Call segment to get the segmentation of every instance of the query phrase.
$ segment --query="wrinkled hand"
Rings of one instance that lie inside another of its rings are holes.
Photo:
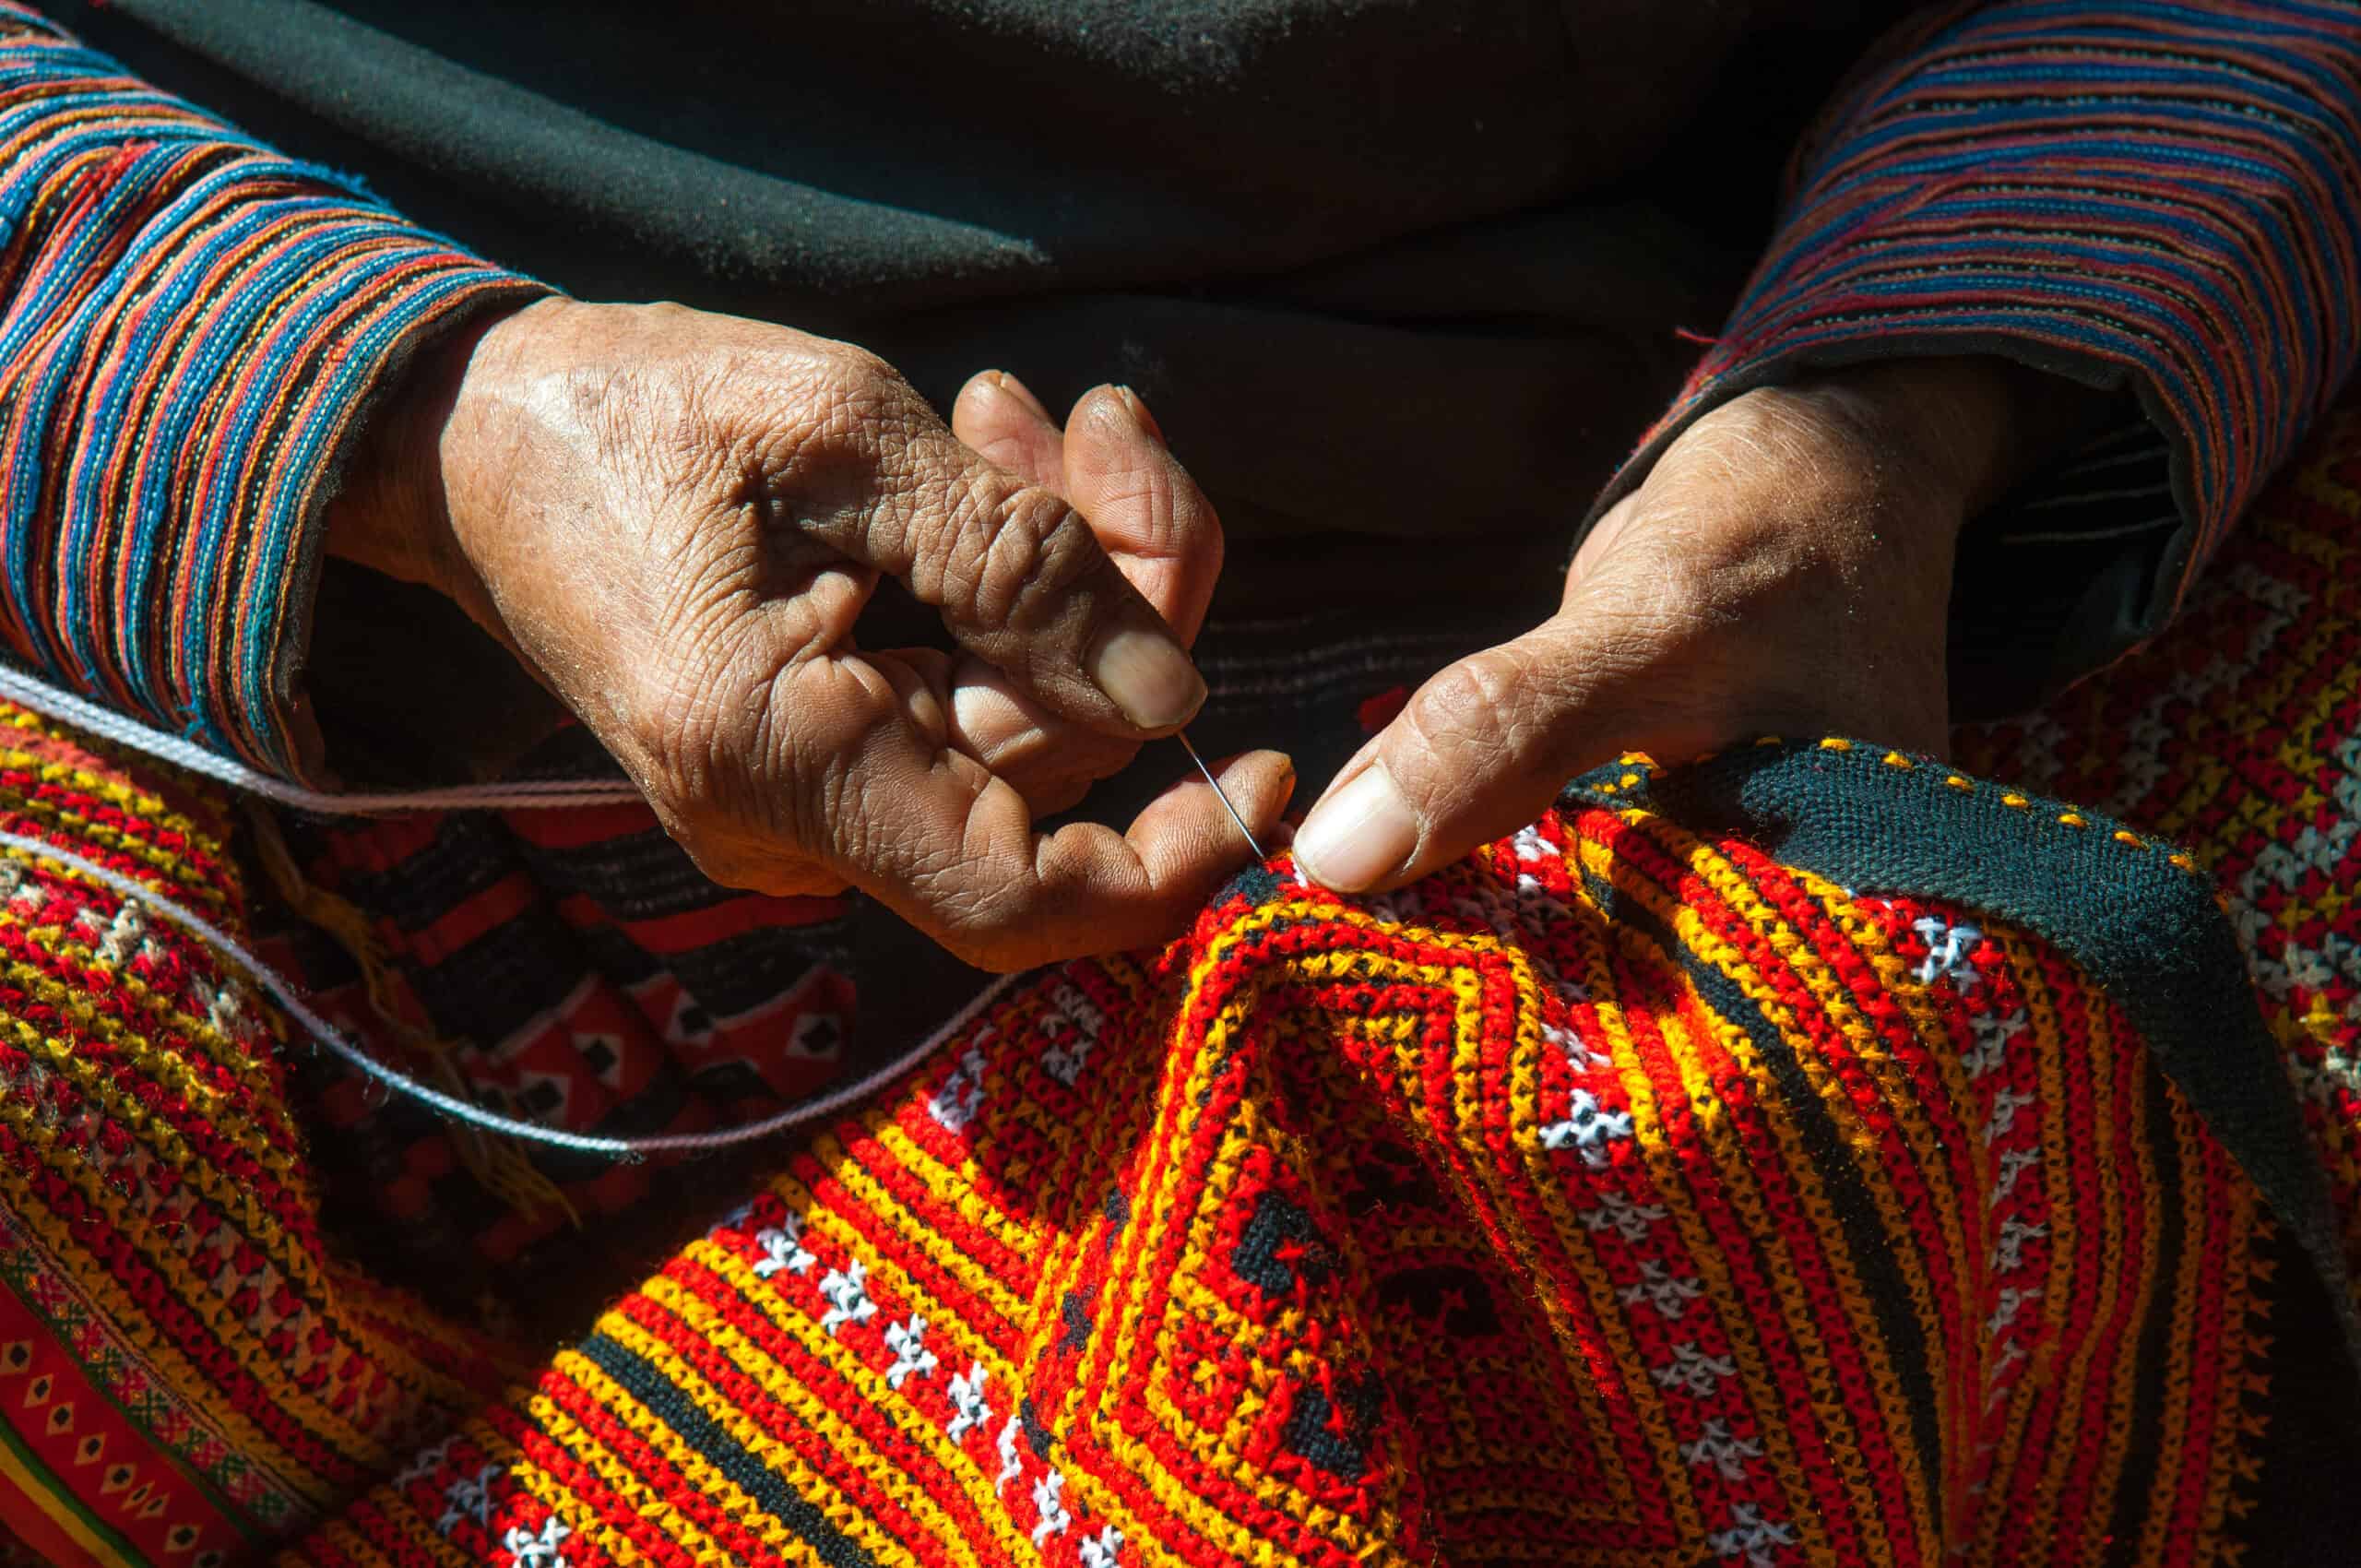
[[[1299,861],[1316,880],[1343,891],[1374,891],[1405,883],[1538,817],[1567,779],[1629,749],[1679,761],[1759,734],[1857,736],[1903,749],[1940,754],[1947,742],[1945,626],[1960,529],[2042,443],[2034,410],[2080,391],[1991,360],[1884,362],[1796,387],[1754,390],[1698,420],[1661,454],[1643,484],[1602,518],[1572,562],[1559,613],[1534,632],[1456,663],[1423,684],[1395,720],[1342,769],[1294,839]]]
[[[1134,398],[1110,387],[1085,398],[1063,434],[1018,386],[988,374],[962,396],[956,434],[884,363],[858,349],[774,326],[667,306],[609,306],[550,299],[499,320],[474,340],[453,388],[424,419],[423,457],[391,460],[399,479],[360,488],[331,521],[331,549],[448,593],[564,700],[630,774],[668,829],[717,882],[781,895],[861,886],[969,960],[1000,968],[1156,941],[1176,930],[1246,852],[1209,788],[1184,781],[1150,804],[1124,834],[1089,824],[1037,836],[1032,824],[1194,713],[1205,690],[1186,653],[1220,568],[1219,527]],[[937,611],[963,653],[859,648],[853,623],[881,578],[891,576]],[[1258,752],[1229,764],[1222,783],[1252,824],[1269,828],[1292,785],[1286,758]]]

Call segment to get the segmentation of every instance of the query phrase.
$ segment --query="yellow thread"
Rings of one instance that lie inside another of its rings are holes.
[[[294,913],[329,936],[350,956],[362,976],[363,991],[372,1012],[415,1060],[424,1063],[442,1088],[463,1099],[473,1096],[453,1056],[461,1042],[442,1039],[409,1023],[408,988],[376,943],[370,918],[353,903],[310,883],[302,873],[270,814],[250,803],[247,814],[257,857],[278,893]],[[550,1208],[559,1211],[578,1229],[582,1218],[557,1183],[535,1166],[520,1142],[479,1128],[446,1123],[445,1134],[459,1159],[477,1182],[517,1214],[530,1218]]]
[[[708,1302],[667,1277],[648,1280],[642,1297],[661,1306],[702,1342],[722,1351],[738,1369],[787,1408],[821,1440],[822,1450],[897,1500],[945,1547],[967,1546],[940,1503],[908,1481],[907,1473],[858,1432],[847,1419],[723,1320]],[[747,1448],[770,1462],[808,1471],[810,1464],[688,1364],[670,1345],[623,1313],[611,1313],[599,1325],[601,1331],[648,1362],[697,1408]],[[903,1443],[933,1451],[939,1462],[959,1467],[963,1462],[943,1432],[889,1390],[883,1375],[868,1368],[849,1346],[829,1336],[809,1320],[784,1325],[809,1353],[827,1363],[896,1428]],[[898,1555],[878,1524],[862,1514],[845,1520],[843,1526],[881,1562]],[[702,1460],[701,1467],[718,1480],[720,1473]],[[978,1561],[971,1545],[961,1554],[970,1562]],[[1003,1538],[1001,1550],[1010,1551],[1014,1540]]]
[[[135,1345],[178,1399],[206,1409],[241,1451],[271,1467],[316,1507],[329,1507],[340,1491],[235,1408],[211,1396],[216,1386],[210,1373],[197,1368],[115,1280],[48,1212],[14,1166],[0,1161],[0,1191],[12,1213],[32,1221],[59,1272],[71,1276],[73,1287],[101,1310],[105,1319]],[[394,1456],[325,1412],[314,1433],[368,1466],[383,1464]],[[77,1161],[44,1162],[75,1182],[95,1206],[103,1203],[98,1179]],[[211,1294],[193,1289],[184,1274],[171,1281],[176,1301],[196,1302]],[[280,1378],[272,1384],[312,1408],[318,1404]],[[6,1099],[0,1099],[0,1114],[7,1114]]]

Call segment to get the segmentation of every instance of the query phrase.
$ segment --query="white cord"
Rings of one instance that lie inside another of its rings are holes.
[[[323,814],[372,815],[416,812],[560,808],[640,800],[636,788],[623,778],[532,781],[398,792],[336,793],[311,790],[281,780],[46,683],[13,666],[0,662],[0,696],[98,736],[286,806]]]
[[[757,1121],[710,1133],[619,1138],[576,1134],[497,1114],[385,1065],[342,1036],[305,1003],[296,987],[227,932],[185,907],[82,855],[30,837],[0,830],[0,846],[66,866],[114,891],[139,907],[151,909],[230,959],[269,992],[324,1047],[374,1080],[470,1125],[545,1146],[636,1159],[658,1153],[708,1152],[755,1141],[826,1114],[864,1097],[923,1061],[1001,993],[1015,977],[998,978],[931,1035],[894,1061],[852,1083]]]

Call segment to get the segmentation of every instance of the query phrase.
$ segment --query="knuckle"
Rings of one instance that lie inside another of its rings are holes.
[[[1484,650],[1446,668],[1423,687],[1403,716],[1416,739],[1437,763],[1437,782],[1448,790],[1469,788],[1485,778],[1549,772],[1566,750],[1571,708],[1555,671],[1544,668],[1537,655],[1512,645]]]
[[[1020,631],[1033,630],[1055,618],[1068,591],[1087,574],[1094,562],[1087,534],[1062,502],[1047,491],[1026,486],[995,505],[984,501],[985,511],[962,531],[967,575],[966,599],[978,620]]]
[[[1521,702],[1524,673],[1517,659],[1501,649],[1491,649],[1465,658],[1440,671],[1420,689],[1404,717],[1430,749],[1457,749],[1477,739],[1489,738]]]
[[[789,360],[762,379],[783,385],[787,395],[778,406],[766,410],[765,460],[791,479],[813,476],[846,465],[872,463],[908,418],[909,389],[882,360],[854,345],[828,340],[815,340],[795,349]],[[729,372],[733,386],[742,386],[746,377]]]

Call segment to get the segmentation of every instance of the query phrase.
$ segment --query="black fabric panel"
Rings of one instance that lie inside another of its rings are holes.
[[[546,903],[535,903],[430,966],[404,965],[414,995],[440,1032],[492,1049],[542,1013],[557,1006],[582,980],[589,968],[575,934]]]

